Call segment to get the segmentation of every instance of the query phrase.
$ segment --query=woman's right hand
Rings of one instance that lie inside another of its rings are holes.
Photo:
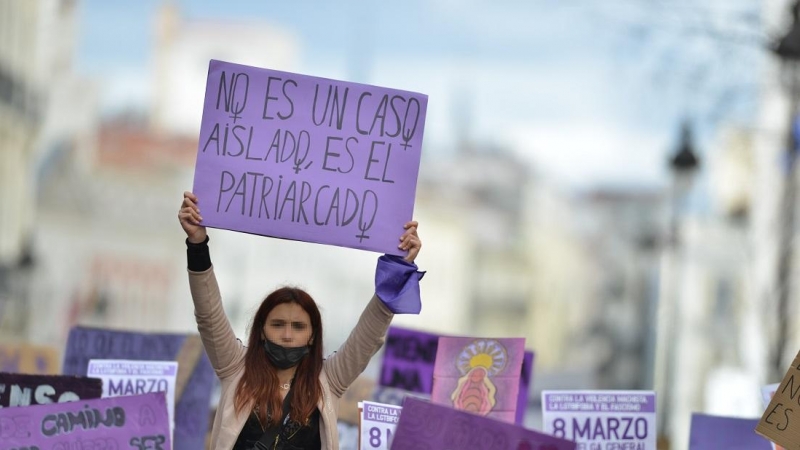
[[[187,235],[188,241],[192,243],[201,243],[205,241],[207,235],[206,228],[199,223],[203,220],[198,207],[198,198],[191,192],[185,191],[183,195],[183,201],[178,214],[179,221],[183,229]]]

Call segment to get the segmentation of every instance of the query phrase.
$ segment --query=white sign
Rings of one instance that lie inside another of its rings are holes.
[[[175,361],[114,360],[99,360],[91,359],[88,365],[87,376],[101,379],[103,383],[102,398],[122,396],[137,395],[155,392],[165,392],[171,433],[174,431],[174,413],[176,377],[179,364]]]
[[[399,420],[402,407],[392,405],[363,401],[358,404],[360,412],[360,427],[359,448],[362,450],[388,450],[390,446],[395,429]]]
[[[771,399],[780,386],[780,383],[775,383],[763,386],[762,385],[761,391],[762,403],[764,408],[768,407]],[[770,441],[773,450],[784,450],[784,448]]]
[[[577,442],[576,450],[656,450],[656,400],[654,391],[542,391],[542,399],[544,432],[559,437]]]

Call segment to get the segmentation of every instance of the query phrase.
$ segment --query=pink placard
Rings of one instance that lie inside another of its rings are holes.
[[[412,219],[428,96],[417,93],[309,76],[210,60],[193,188],[200,201],[199,207],[206,226],[269,236],[348,247],[398,255],[405,254],[397,248],[404,223]]]
[[[440,337],[434,368],[433,390],[431,396],[432,402],[511,423],[515,423],[521,372],[524,356],[524,338],[496,338]]]

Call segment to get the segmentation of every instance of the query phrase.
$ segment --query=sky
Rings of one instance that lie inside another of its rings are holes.
[[[578,0],[572,1],[516,0],[485,2],[474,0],[409,0],[401,2],[371,2],[367,0],[345,0],[337,2],[272,2],[261,0],[214,2],[174,0],[186,20],[260,23],[286,31],[298,41],[300,73],[420,92],[430,96],[425,135],[426,158],[451,157],[462,135],[475,142],[511,150],[532,164],[537,173],[566,188],[578,190],[601,186],[663,187],[668,181],[667,158],[676,147],[680,124],[687,119],[696,127],[700,155],[712,148],[720,126],[748,124],[756,108],[765,43],[755,0]],[[103,111],[147,110],[150,94],[154,17],[161,0],[83,0],[80,5],[76,71],[100,81]]]

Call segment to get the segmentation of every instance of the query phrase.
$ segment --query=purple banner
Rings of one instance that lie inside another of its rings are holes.
[[[441,337],[439,341],[434,371],[434,382],[431,397],[432,402],[511,423],[515,422],[521,371],[524,354],[524,338],[500,338],[496,339],[464,337]]]
[[[489,450],[573,450],[577,448],[575,443],[506,423],[409,397],[404,401],[402,413],[392,443],[392,450],[428,450],[451,449]]]
[[[121,449],[126,448],[170,450],[171,446],[165,396],[162,392],[142,395],[88,400],[77,402],[0,409],[0,449],[5,450],[25,448],[46,450],[101,449]]]
[[[404,223],[412,219],[428,96],[415,93],[210,60],[193,187],[206,226],[269,236],[355,248],[399,255],[404,254],[397,247]]]
[[[0,408],[7,407],[14,407],[67,402],[85,399],[93,399],[100,398],[102,394],[102,380],[94,378],[71,376],[36,375],[0,373]]]
[[[731,450],[771,450],[771,442],[760,436],[754,431],[760,419],[748,419],[716,416],[694,413],[691,419],[691,427],[689,445],[689,450],[716,450],[720,449]]]
[[[425,394],[430,394],[433,386],[433,373],[439,339],[439,335],[392,326],[388,331],[384,348],[383,360],[379,382],[381,386],[394,388],[409,392]]]
[[[523,424],[528,401],[529,390],[532,380],[532,375],[534,355],[533,351],[525,351],[521,369],[520,383],[517,404],[517,409],[515,419],[515,423],[519,425]]]
[[[216,377],[197,335],[173,334],[151,334],[79,327],[75,327],[70,330],[63,367],[64,374],[86,376],[89,359],[119,359],[165,361],[179,361],[178,374],[176,382],[174,450],[192,450],[204,448],[208,424],[210,399]]]

